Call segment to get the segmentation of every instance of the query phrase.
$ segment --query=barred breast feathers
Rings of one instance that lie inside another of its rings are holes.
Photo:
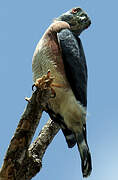
[[[58,42],[57,36],[57,32],[64,28],[69,28],[69,25],[65,22],[60,22],[62,21],[58,22],[54,22],[47,30],[39,42],[34,53],[32,65],[33,75],[34,80],[35,82],[37,78],[41,77],[45,74],[47,74],[47,72],[50,68],[52,76],[54,76],[54,83],[64,84],[66,88],[55,88],[56,94],[56,98],[52,99],[49,100],[48,104],[55,113],[58,113],[62,115],[65,119],[65,121],[69,129],[73,123],[73,127],[75,131],[78,126],[78,118],[81,119],[82,114],[85,114],[85,112],[77,102],[68,82],[65,73],[63,61],[61,51],[61,49]],[[85,115],[84,118],[85,120]],[[72,118],[75,117],[74,119]]]
[[[61,51],[57,37],[57,32],[58,32],[65,28],[70,28],[69,24],[63,21],[54,21],[56,22],[52,23],[46,31],[41,39],[37,45],[36,49],[33,56],[32,66],[33,76],[33,80],[36,81],[36,79],[47,73],[48,69],[50,69],[51,70],[53,75],[57,77],[59,80],[58,73],[59,71],[61,77],[61,74],[63,79],[63,75],[66,79],[65,74],[64,67],[62,58]]]

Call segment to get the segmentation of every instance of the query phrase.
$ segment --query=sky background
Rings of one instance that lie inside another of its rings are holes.
[[[87,122],[88,136],[88,141],[92,155],[93,167],[93,171],[88,180],[118,180],[118,94],[118,49],[117,45],[118,37],[118,9],[118,4],[117,0],[107,1],[109,0],[101,0],[97,1],[93,0],[58,0],[60,1],[52,0],[24,0],[0,0],[0,82],[1,86],[0,91],[0,153],[0,165],[2,164],[5,153],[19,121],[21,114],[22,114],[27,103],[24,99],[26,96],[30,97],[32,93],[31,87],[32,85],[32,59],[33,53],[38,42],[41,37],[54,18],[74,7],[79,6],[87,12],[91,19],[92,23],[90,27],[81,34],[81,38],[86,56],[89,76],[88,83],[88,118]],[[48,148],[43,159],[43,167],[39,174],[32,179],[35,180],[40,180],[38,179],[47,180],[82,180],[81,168],[81,164],[77,146],[72,149],[68,149],[64,138],[61,131],[60,131]],[[49,118],[47,114],[44,114],[35,136],[37,136],[39,131]]]

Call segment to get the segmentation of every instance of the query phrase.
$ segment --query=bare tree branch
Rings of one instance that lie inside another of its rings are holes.
[[[58,124],[51,120],[50,119],[42,129],[40,133],[39,134],[38,138],[32,143],[28,150],[28,153],[26,158],[24,159],[23,166],[21,166],[21,170],[19,170],[19,174],[17,176],[17,180],[29,180],[33,177],[41,170],[42,164],[42,159],[46,150],[48,146],[52,141],[54,137],[58,132],[60,128]]]
[[[36,173],[40,171],[42,164],[42,159],[46,149],[51,142],[56,133],[59,131],[59,126],[51,120],[50,119],[41,131],[37,139],[30,145],[33,136],[38,125],[43,111],[46,105],[49,98],[51,97],[52,91],[50,84],[50,78],[47,82],[47,78],[46,81],[47,85],[45,87],[43,83],[43,88],[38,87],[37,90],[33,93],[31,98],[29,99],[27,98],[28,103],[26,108],[19,122],[18,126],[14,135],[11,141],[4,159],[4,162],[1,169],[0,170],[0,180],[28,180],[32,178],[32,177],[36,175]],[[51,81],[52,83],[52,78]]]

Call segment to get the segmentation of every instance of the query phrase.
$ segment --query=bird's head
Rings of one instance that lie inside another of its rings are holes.
[[[73,8],[60,16],[54,20],[60,21],[64,21],[67,22],[70,26],[71,31],[77,35],[80,35],[81,32],[89,27],[91,23],[91,21],[87,14],[79,7],[75,7],[77,8]]]

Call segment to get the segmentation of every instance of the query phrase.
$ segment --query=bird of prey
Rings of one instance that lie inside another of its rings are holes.
[[[91,157],[89,149],[87,142],[86,131],[86,120],[87,98],[87,68],[86,61],[83,48],[82,43],[79,37],[82,31],[88,28],[91,23],[90,19],[86,13],[79,7],[77,7],[68,11],[57,18],[53,22],[46,31],[40,40],[37,46],[33,56],[32,67],[34,84],[38,78],[40,78],[44,75],[50,70],[51,74],[54,78],[53,90],[54,90],[56,94],[55,98],[49,98],[47,105],[47,111],[51,118],[53,120],[59,123],[69,148],[72,148],[77,142],[77,144],[81,159],[81,165],[82,169],[83,177],[87,177],[90,175],[92,168]]]

